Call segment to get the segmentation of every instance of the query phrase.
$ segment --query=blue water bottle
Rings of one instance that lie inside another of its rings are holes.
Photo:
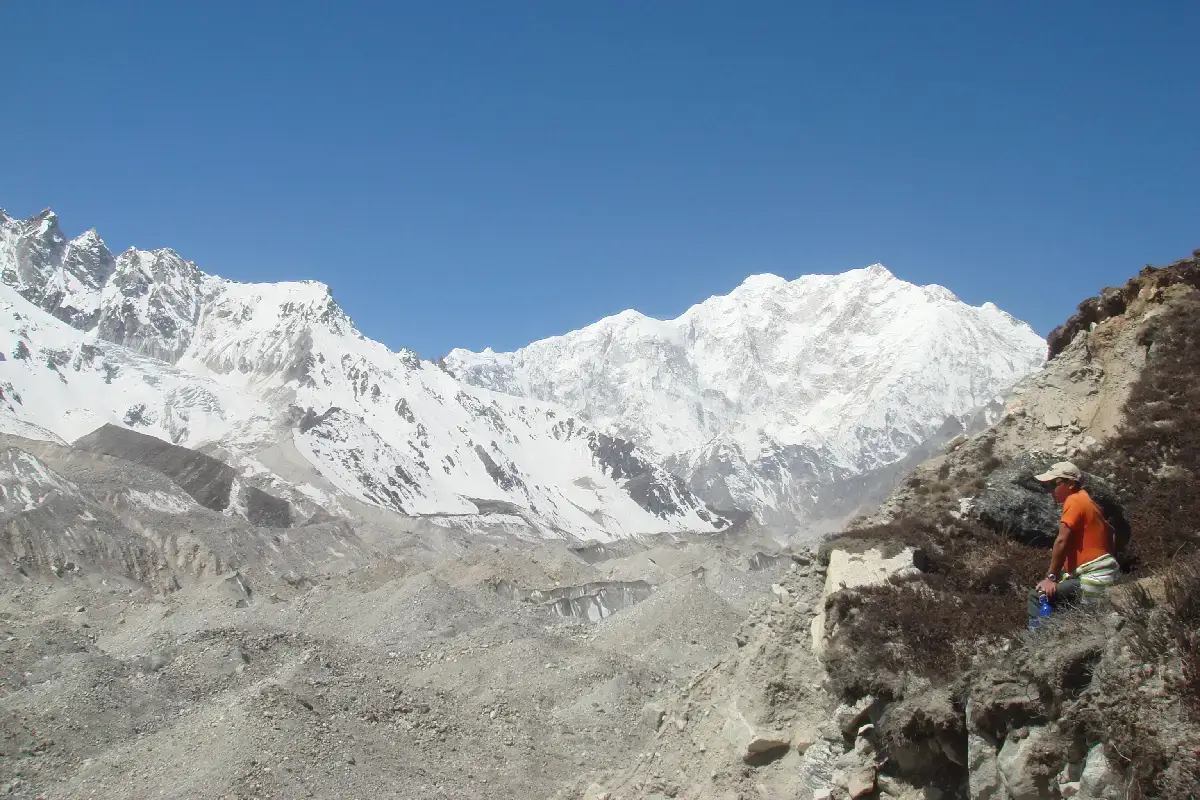
[[[1034,620],[1030,620],[1029,627],[1031,631],[1040,626],[1042,620],[1050,616],[1053,612],[1053,608],[1049,599],[1045,592],[1039,590],[1038,595],[1038,618]]]

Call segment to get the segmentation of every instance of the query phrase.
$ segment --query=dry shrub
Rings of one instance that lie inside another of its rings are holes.
[[[877,586],[831,596],[827,611],[830,630],[837,630],[830,656],[830,673],[837,690],[849,697],[868,693],[897,698],[908,676],[917,676],[945,686],[969,666],[979,650],[979,641],[1009,638],[1025,629],[1025,597],[1033,576],[1044,570],[1047,552],[1023,546],[983,526],[948,516],[936,521],[909,517],[896,523],[853,531],[826,542],[820,554],[825,561],[833,549],[859,550],[878,546],[886,556],[906,546],[923,551],[923,573],[917,580],[897,585]]]
[[[1120,493],[1133,534],[1126,560],[1131,570],[1152,571],[1168,567],[1177,556],[1197,550],[1200,545],[1200,303],[1193,300],[1176,303],[1158,317],[1145,334],[1145,343],[1149,348],[1147,364],[1133,389],[1125,410],[1125,422],[1121,431],[1086,468],[1107,477]]]
[[[857,591],[837,593],[830,598],[827,610],[829,624],[836,627],[836,642],[829,659],[830,675],[836,690],[849,698],[871,694],[895,699],[910,676],[918,676],[940,686],[949,683],[970,666],[979,649],[979,640],[1005,638],[1022,628],[1024,621],[1023,604],[999,602],[997,596],[942,590],[928,584],[940,583],[935,579],[928,582],[867,587]]]
[[[1136,585],[1129,587],[1120,609],[1126,620],[1132,654],[1138,660],[1148,664],[1178,660],[1178,669],[1168,673],[1171,691],[1191,710],[1200,724],[1200,611],[1200,558],[1194,557],[1170,569],[1164,577],[1163,602],[1157,605],[1144,589]]]

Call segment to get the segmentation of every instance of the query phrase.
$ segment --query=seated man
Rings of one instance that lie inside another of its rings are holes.
[[[1052,485],[1055,500],[1062,505],[1062,513],[1047,575],[1029,595],[1028,613],[1031,625],[1038,621],[1039,592],[1044,593],[1055,607],[1082,600],[1087,601],[1102,595],[1117,577],[1119,566],[1113,555],[1115,551],[1115,530],[1104,518],[1098,506],[1081,486],[1082,472],[1071,462],[1059,462],[1035,479]]]

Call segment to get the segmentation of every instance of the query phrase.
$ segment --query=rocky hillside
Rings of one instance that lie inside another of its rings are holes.
[[[746,509],[775,530],[788,531],[838,523],[866,499],[878,500],[895,484],[896,465],[932,439],[939,444],[964,430],[967,415],[988,404],[1044,361],[1046,344],[1028,327],[989,303],[972,308],[941,286],[916,286],[896,278],[882,264],[837,275],[807,275],[791,282],[772,275],[754,275],[728,295],[709,298],[673,320],[661,321],[628,311],[565,335],[537,342],[512,353],[453,351],[445,363],[459,377],[475,385],[527,398],[560,403],[589,422],[633,441],[665,460],[693,491],[717,507]]]
[[[739,649],[648,715],[657,735],[635,765],[562,794],[578,798],[853,798],[1011,800],[1182,798],[1200,794],[1200,660],[1200,505],[1199,390],[1200,251],[1196,257],[1141,273],[1127,284],[1081,304],[1079,313],[1051,336],[1053,360],[1019,386],[998,423],[976,435],[958,439],[911,474],[876,514],[811,553],[796,553],[792,569],[749,618],[736,638]],[[1124,578],[1105,603],[1057,614],[1033,635],[1025,631],[1025,593],[1046,568],[1046,539],[1057,519],[1052,501],[1031,475],[1065,455],[1076,459],[1087,472],[1085,483],[1122,530]]]
[[[381,516],[352,523],[328,514],[282,519],[279,506],[240,488],[230,468],[213,457],[121,428],[107,428],[72,445],[0,434],[0,798],[192,798],[409,797],[490,800],[546,796],[580,773],[628,760],[651,734],[638,724],[642,708],[733,647],[732,637],[749,605],[785,568],[769,543],[743,533],[663,534],[582,546],[430,517]]]

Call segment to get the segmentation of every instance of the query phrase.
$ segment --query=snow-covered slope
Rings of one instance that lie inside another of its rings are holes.
[[[107,423],[123,425],[180,444],[218,454],[275,491],[343,510],[359,502],[404,515],[472,515],[502,512],[544,535],[601,538],[662,531],[711,531],[724,526],[672,473],[628,442],[593,430],[557,404],[531,401],[465,384],[408,351],[395,352],[361,335],[320,283],[241,284],[206,274],[171,250],[127,251],[114,258],[94,230],[68,241],[49,210],[29,220],[16,220],[0,211],[0,412],[0,431],[38,438],[73,440]]]
[[[701,496],[719,507],[747,508],[780,528],[855,509],[843,503],[847,481],[863,489],[862,476],[886,469],[938,432],[953,432],[957,419],[988,402],[1042,363],[1047,346],[1033,330],[991,304],[970,307],[941,286],[917,286],[896,278],[882,265],[834,275],[807,275],[791,282],[773,275],[754,275],[728,295],[710,298],[668,322],[627,311],[566,335],[539,341],[513,353],[453,351],[446,361],[452,373],[472,384],[523,397],[560,403],[599,427],[635,441],[668,462]]]

